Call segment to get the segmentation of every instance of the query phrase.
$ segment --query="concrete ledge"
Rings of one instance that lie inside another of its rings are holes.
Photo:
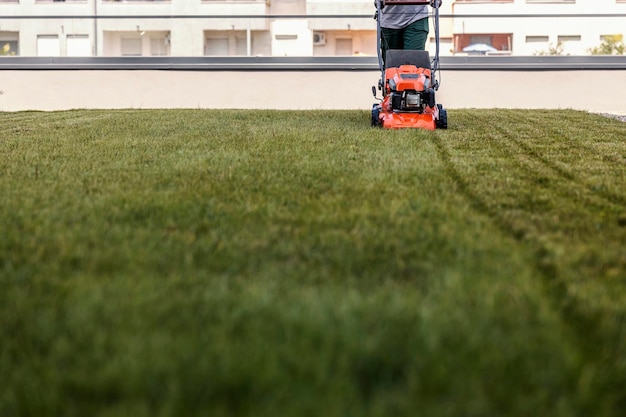
[[[132,70],[221,71],[225,70],[232,71],[291,71],[295,70],[308,71],[377,71],[379,62],[376,57],[369,56],[283,57],[236,57],[0,57],[0,70]],[[526,71],[567,70],[626,70],[626,56],[453,56],[445,56],[440,58],[441,70],[450,71],[485,70],[496,71],[522,70]]]

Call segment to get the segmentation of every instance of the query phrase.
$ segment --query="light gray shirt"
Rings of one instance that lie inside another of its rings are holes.
[[[388,5],[383,8],[380,18],[381,27],[392,29],[401,29],[418,20],[428,17],[428,9],[426,5],[399,6],[397,5],[392,6]]]

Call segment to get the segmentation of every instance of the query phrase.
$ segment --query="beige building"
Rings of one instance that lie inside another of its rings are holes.
[[[0,0],[0,54],[27,56],[170,56],[190,57],[211,56],[327,56],[376,55],[376,38],[373,0],[33,0]],[[626,30],[626,0],[444,0],[441,12],[442,55],[475,54],[530,55],[552,51],[565,54],[583,55],[606,39],[621,40]],[[429,49],[434,50],[432,31]]]
[[[578,55],[588,55],[589,49],[599,46],[606,38],[622,42],[626,33],[626,0],[466,0],[452,2],[453,25],[452,30],[452,50],[456,53],[462,53],[464,49],[473,44],[488,44],[496,50],[491,52],[497,54],[528,55],[547,54]]]

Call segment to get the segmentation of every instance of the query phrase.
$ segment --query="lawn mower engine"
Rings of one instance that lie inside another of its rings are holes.
[[[397,111],[423,113],[427,107],[435,107],[435,94],[434,89],[430,88],[430,71],[415,67],[415,66],[404,65],[398,68],[393,68],[388,71],[391,75],[388,79],[388,100],[392,110]]]

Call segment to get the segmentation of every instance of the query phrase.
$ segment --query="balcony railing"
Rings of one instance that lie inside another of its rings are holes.
[[[8,60],[0,58],[0,71],[5,70],[132,70],[136,69],[151,70],[204,71],[354,71],[378,72],[378,63],[376,57],[191,57],[187,58],[179,57],[64,57],[16,57]],[[520,71],[529,72],[560,71],[626,71],[626,56],[594,56],[574,57],[570,56],[530,57],[497,57],[470,56],[466,57],[442,57],[440,68],[444,71]]]

